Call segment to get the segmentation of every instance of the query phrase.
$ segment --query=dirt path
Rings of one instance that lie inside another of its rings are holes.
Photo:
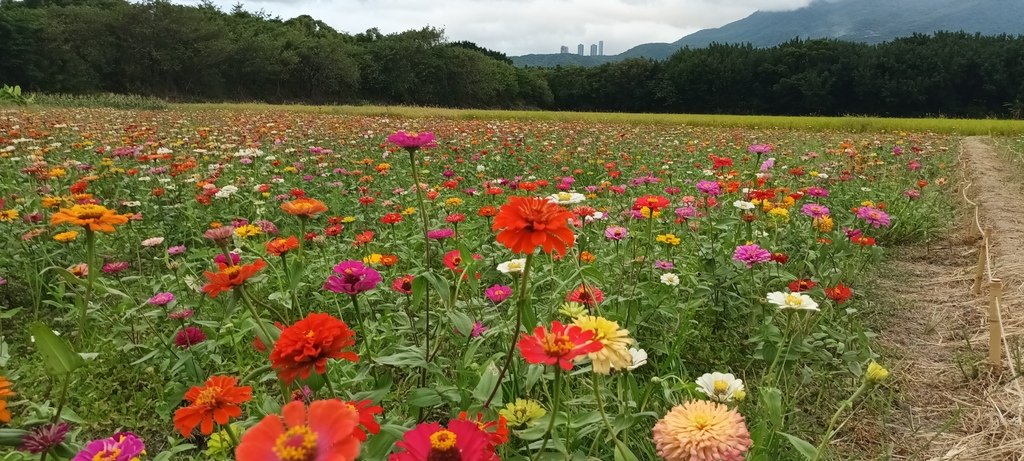
[[[1024,183],[993,147],[991,138],[973,137],[964,140],[960,162],[965,171],[966,196],[980,205],[980,225],[994,228],[994,246],[991,254],[993,273],[1005,283],[1002,317],[1012,357],[1004,357],[1003,372],[994,374],[985,362],[988,342],[985,294],[975,296],[970,292],[981,241],[972,207],[961,199],[965,210],[953,234],[937,247],[907,249],[894,261],[893,273],[901,276],[880,281],[879,293],[896,293],[899,307],[890,327],[880,334],[888,349],[900,355],[893,371],[905,400],[876,436],[889,437],[895,460],[1024,460],[1024,395],[1009,369],[1019,369],[1024,342],[1019,340],[1024,329],[1024,214]]]

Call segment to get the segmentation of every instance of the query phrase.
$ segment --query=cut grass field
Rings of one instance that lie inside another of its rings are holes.
[[[180,109],[281,111],[364,116],[383,116],[407,118],[437,117],[460,120],[488,120],[575,121],[617,123],[662,124],[675,124],[714,127],[773,128],[808,130],[832,130],[854,132],[878,132],[895,130],[965,135],[1013,136],[1024,133],[1024,120],[922,118],[842,117],[732,115],[575,112],[460,109],[377,105],[347,106],[276,105],[253,103],[242,104],[205,103],[201,104],[172,104],[174,108]]]

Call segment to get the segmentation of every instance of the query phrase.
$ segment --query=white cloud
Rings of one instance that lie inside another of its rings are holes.
[[[252,0],[241,2],[248,11],[262,10],[285,19],[305,14],[321,20],[339,30],[355,34],[375,26],[388,33],[429,26],[444,28],[448,37],[453,40],[466,40],[512,55],[532,53],[557,53],[561,45],[569,46],[574,52],[578,43],[589,45],[603,39],[605,43],[605,54],[617,54],[639,44],[653,42],[671,42],[700,29],[717,27],[744,17],[757,10],[786,10],[805,6],[813,0],[498,0],[494,1],[478,0]],[[213,0],[223,8],[228,10],[237,0]],[[181,0],[180,3],[195,4],[198,0]]]

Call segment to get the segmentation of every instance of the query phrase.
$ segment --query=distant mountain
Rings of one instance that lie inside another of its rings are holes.
[[[513,62],[520,66],[537,66],[576,65],[591,66],[638,57],[665,59],[683,47],[699,48],[714,43],[750,43],[756,47],[771,47],[796,38],[831,38],[857,42],[878,43],[917,33],[930,33],[940,31],[963,31],[987,35],[1010,34],[1024,34],[1024,0],[815,0],[808,6],[791,11],[773,12],[758,11],[747,17],[718,28],[701,30],[672,43],[651,43],[639,45],[618,55],[597,57],[555,54],[536,54],[512,57]]]

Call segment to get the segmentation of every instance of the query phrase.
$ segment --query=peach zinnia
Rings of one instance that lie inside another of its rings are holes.
[[[653,429],[653,437],[659,456],[668,461],[743,461],[745,452],[753,445],[744,419],[737,411],[719,403],[701,400],[694,400],[675,407],[656,423]]]
[[[245,433],[235,453],[237,461],[354,461],[359,454],[361,444],[357,431],[360,416],[352,406],[337,400],[312,401],[307,410],[303,402],[297,401],[289,403],[282,408],[281,415],[269,415]]]
[[[293,215],[306,218],[311,218],[329,210],[324,203],[316,199],[304,197],[301,197],[294,200],[281,204],[281,209],[287,213]]]
[[[516,253],[532,253],[539,245],[546,254],[554,252],[564,255],[567,248],[572,247],[576,239],[567,222],[574,216],[566,209],[546,199],[526,197],[511,197],[508,203],[503,205],[495,218],[492,226],[493,230],[498,231],[497,241]]]
[[[118,214],[102,205],[90,204],[83,205],[75,205],[70,208],[61,208],[60,211],[54,214],[51,219],[51,225],[55,225],[63,223],[68,223],[80,226],[91,231],[96,231],[108,233],[112,233],[116,230],[114,226],[124,224],[128,222],[128,216]]]
[[[214,422],[220,425],[228,424],[230,419],[236,418],[242,414],[240,405],[252,399],[252,388],[248,386],[237,386],[237,378],[226,376],[212,376],[201,386],[194,386],[185,394],[184,399],[190,402],[189,406],[178,409],[174,416],[174,426],[185,438],[190,437],[196,426],[200,426],[201,432],[206,435],[212,434]]]

